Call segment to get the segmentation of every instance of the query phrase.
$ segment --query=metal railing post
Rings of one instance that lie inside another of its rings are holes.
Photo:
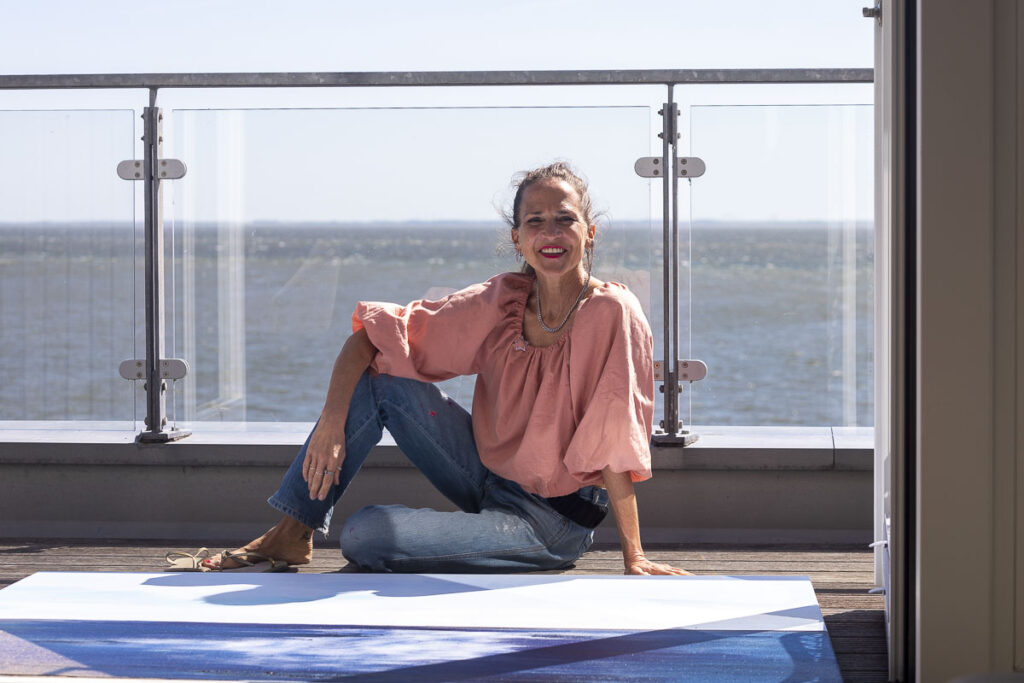
[[[662,185],[663,191],[663,301],[664,315],[663,320],[664,380],[663,384],[664,398],[664,416],[661,426],[664,434],[659,436],[674,436],[678,428],[678,385],[676,368],[678,355],[676,347],[678,318],[676,271],[676,248],[675,237],[677,226],[677,214],[675,207],[677,192],[675,165],[677,112],[674,100],[674,85],[668,84],[667,97],[662,109],[662,139],[663,167],[666,171]]]
[[[662,157],[642,157],[635,162],[634,169],[639,176],[647,178],[658,178],[662,180],[663,220],[662,240],[663,336],[663,360],[654,362],[654,380],[663,382],[660,388],[664,396],[664,415],[653,435],[653,441],[658,444],[688,445],[696,441],[698,436],[683,429],[679,408],[680,381],[694,382],[703,379],[707,373],[707,367],[702,361],[681,358],[679,340],[679,294],[678,183],[679,177],[693,178],[703,175],[705,167],[704,161],[696,157],[679,157],[678,152],[678,108],[673,98],[674,90],[673,84],[669,82],[667,99],[659,113],[662,117],[662,132],[658,134],[662,141]]]
[[[681,390],[679,370],[680,363],[679,330],[678,186],[680,171],[680,158],[678,152],[678,108],[674,100],[674,86],[670,82],[667,86],[667,99],[662,108],[662,131],[659,135],[662,139],[663,196],[663,371],[664,416],[653,437],[654,443],[688,445],[696,441],[698,436],[685,430],[680,419],[679,398]]]
[[[150,105],[144,109],[144,155],[145,237],[145,352],[146,430],[138,435],[141,442],[166,442],[188,436],[190,432],[179,430],[167,430],[165,396],[166,386],[162,364],[164,360],[163,350],[164,298],[163,286],[164,276],[164,245],[161,176],[158,166],[162,160],[162,112],[156,105],[156,88],[150,90]]]

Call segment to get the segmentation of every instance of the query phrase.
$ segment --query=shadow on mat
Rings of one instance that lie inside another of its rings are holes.
[[[193,574],[168,574],[146,580],[143,585],[190,588],[216,586],[231,590],[201,598],[204,603],[239,606],[287,604],[316,601],[350,593],[364,592],[383,597],[423,597],[502,589],[488,586],[476,586],[455,575],[445,579],[435,575],[343,574],[289,575],[292,579],[285,582],[281,581],[282,575],[197,573]],[[523,584],[534,585],[575,580],[573,576],[550,576],[540,577],[533,575],[523,578]]]

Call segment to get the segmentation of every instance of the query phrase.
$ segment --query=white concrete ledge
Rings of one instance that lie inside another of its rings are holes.
[[[224,466],[280,467],[289,464],[314,423],[208,423],[188,426],[193,433],[185,439],[165,444],[137,444],[135,430],[91,428],[89,423],[18,424],[0,422],[0,464],[36,465],[53,464],[95,465]],[[701,437],[697,443],[687,448],[660,446],[652,449],[653,468],[659,470],[821,471],[826,470],[872,471],[873,463],[873,428],[835,427],[708,426],[690,428]],[[387,432],[365,467],[372,468],[412,467],[400,452]]]
[[[180,441],[157,445],[137,443],[132,429],[77,423],[0,425],[0,537],[58,538],[62,537],[187,539],[200,545],[231,538],[241,541],[259,534],[276,521],[278,514],[264,503],[307,435],[313,423],[191,425],[194,434]],[[651,542],[800,543],[868,543],[872,538],[872,430],[819,427],[712,427],[693,428],[702,438],[690,448],[660,447],[653,449],[654,478],[637,486],[643,535]],[[388,435],[372,452],[355,483],[338,504],[333,518],[340,521],[365,505],[394,503],[442,510],[453,508],[405,458]],[[612,542],[617,534],[610,516],[597,530],[599,539]],[[330,533],[336,539],[339,524]]]

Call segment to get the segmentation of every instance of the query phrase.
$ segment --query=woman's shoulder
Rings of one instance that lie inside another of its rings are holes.
[[[521,292],[528,291],[531,285],[532,279],[524,274],[510,272],[496,275],[483,282],[470,285],[451,293],[448,298],[459,300],[469,300],[480,298],[489,302],[517,297]]]
[[[533,285],[534,276],[525,273],[515,272],[505,272],[494,276],[482,284],[506,290],[520,291],[529,290]]]
[[[607,315],[615,315],[619,317],[636,317],[645,318],[640,302],[633,292],[624,284],[609,280],[596,285],[587,301],[588,307],[597,312]]]

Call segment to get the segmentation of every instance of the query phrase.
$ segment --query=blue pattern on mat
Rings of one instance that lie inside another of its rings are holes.
[[[106,621],[0,620],[0,672],[18,675],[65,675],[273,681],[443,681],[466,680],[513,681],[842,681],[826,631],[729,631],[670,629],[638,632],[549,629],[475,629]]]

